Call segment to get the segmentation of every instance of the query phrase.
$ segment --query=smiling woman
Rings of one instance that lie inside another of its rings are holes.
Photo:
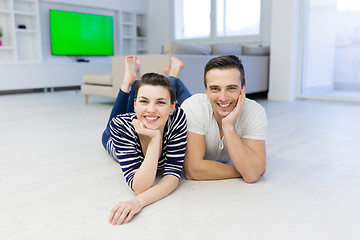
[[[145,128],[153,130],[159,129],[162,133],[166,122],[170,114],[174,111],[175,107],[175,98],[171,99],[169,92],[166,88],[161,86],[144,85],[138,88],[136,96],[135,104],[135,111],[137,114],[139,122],[140,121],[143,123]],[[142,78],[146,80],[146,77]],[[136,85],[139,86],[140,84]]]
[[[135,56],[127,56],[125,63],[125,78],[115,103],[106,129],[103,134],[102,144],[107,151],[120,165],[127,183],[137,196],[131,200],[118,203],[110,212],[109,223],[118,225],[129,222],[133,216],[146,206],[165,197],[176,189],[181,175],[187,141],[186,134],[187,130],[185,114],[182,109],[175,107],[175,93],[172,84],[166,76],[155,73],[145,73],[137,83],[140,70],[140,64]],[[175,77],[184,65],[180,60],[173,58],[169,67],[164,68],[170,77]],[[129,91],[133,84],[135,84],[135,91],[134,112],[128,112],[126,108],[131,98]],[[163,170],[163,177],[157,183],[155,179],[159,169]]]

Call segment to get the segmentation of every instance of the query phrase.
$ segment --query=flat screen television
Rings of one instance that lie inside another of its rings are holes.
[[[113,55],[114,51],[113,44],[113,17],[109,16],[76,12],[49,9],[50,34],[51,52],[52,55],[84,56],[106,56]]]

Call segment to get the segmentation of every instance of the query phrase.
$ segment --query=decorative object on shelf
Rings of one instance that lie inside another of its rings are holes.
[[[19,24],[18,27],[20,29],[26,29],[26,25],[22,24]]]
[[[2,46],[2,42],[1,39],[3,35],[2,27],[0,25],[0,46]]]
[[[141,29],[141,27],[139,26],[137,26],[137,36],[140,37],[142,36]]]

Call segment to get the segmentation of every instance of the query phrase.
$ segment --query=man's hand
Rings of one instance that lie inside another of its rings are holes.
[[[245,87],[243,87],[240,92],[237,103],[234,109],[226,117],[222,119],[222,126],[223,128],[229,126],[234,126],[235,123],[238,118],[239,118],[243,111],[243,109],[245,102]]]

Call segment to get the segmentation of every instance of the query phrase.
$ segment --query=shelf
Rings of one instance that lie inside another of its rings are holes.
[[[131,22],[123,22],[120,24],[127,26],[132,26],[135,24]]]
[[[15,0],[15,2],[19,2],[28,3],[34,3],[34,0]]]
[[[38,30],[30,29],[16,29],[15,32],[17,33],[32,34],[36,34],[40,32]]]
[[[41,60],[41,46],[39,18],[39,0],[0,0],[0,25],[3,30],[3,35],[2,40],[3,46],[0,46],[1,55],[0,58],[0,63],[12,62],[17,63],[37,62]],[[26,28],[19,28],[17,27],[23,24]]]
[[[13,13],[9,10],[5,9],[0,9],[0,14],[8,14]]]
[[[17,15],[29,16],[33,16],[33,17],[37,16],[37,15],[31,12],[18,11],[14,11],[14,14]]]
[[[1,47],[0,45],[0,51],[11,51],[15,49],[16,48],[2,45]]]
[[[120,44],[120,55],[137,54],[145,54],[148,52],[146,32],[146,13],[141,13],[126,11],[122,11],[124,12],[120,12],[119,22]],[[142,35],[138,36],[139,32]]]

